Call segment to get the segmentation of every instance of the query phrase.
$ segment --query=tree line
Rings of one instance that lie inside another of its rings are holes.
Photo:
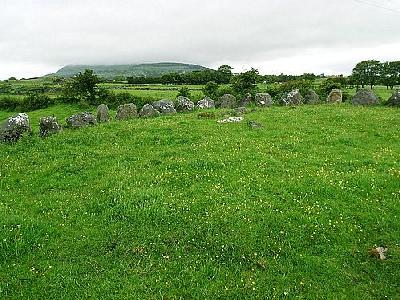
[[[368,84],[372,89],[374,85],[382,84],[388,88],[393,89],[395,85],[400,85],[400,61],[394,61],[382,62],[375,60],[360,61],[352,70],[352,74],[349,78],[349,81],[358,87],[359,86],[364,87]]]

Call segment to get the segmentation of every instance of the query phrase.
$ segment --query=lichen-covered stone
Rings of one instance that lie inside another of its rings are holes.
[[[304,101],[304,100],[298,89],[296,89],[288,93],[282,97],[281,102],[284,105],[298,105],[303,103]]]
[[[267,93],[257,93],[255,96],[255,101],[256,105],[261,107],[265,107],[273,105],[273,101],[271,95]]]
[[[131,103],[127,104],[121,105],[117,108],[116,120],[126,120],[138,117],[137,108],[135,104]]]
[[[162,114],[176,114],[176,112],[173,101],[167,99],[164,99],[157,101],[152,104],[154,108],[155,109]]]
[[[68,127],[77,128],[78,128],[91,125],[95,125],[96,123],[96,119],[94,115],[92,113],[88,112],[82,112],[84,113],[80,113],[73,115],[66,119],[66,124],[67,122]]]
[[[317,104],[321,102],[320,99],[319,95],[312,89],[308,89],[304,96],[304,102],[307,104]]]
[[[236,123],[241,122],[245,119],[242,117],[228,117],[228,118],[218,121],[217,122],[221,124],[228,123]]]
[[[230,94],[226,94],[219,98],[219,107],[222,108],[234,108],[237,106],[237,102],[236,97]]]
[[[40,118],[39,124],[40,132],[40,136],[42,137],[46,137],[53,134],[59,133],[62,129],[61,125],[58,123],[56,117],[52,116],[47,116],[49,117],[44,117]]]
[[[195,106],[193,102],[188,98],[180,96],[177,99],[176,111],[181,112],[189,112],[193,111]]]
[[[354,97],[353,96],[352,103],[354,105],[374,105],[379,104],[379,98],[369,89],[362,89],[358,90]]]
[[[208,97],[205,97],[205,98],[197,102],[197,108],[202,109],[210,109],[215,108],[215,101]]]
[[[330,93],[327,98],[327,102],[330,103],[342,103],[343,99],[343,94],[342,90],[338,89],[333,89]]]
[[[160,115],[160,114],[151,104],[147,104],[143,106],[139,113],[140,117],[145,118],[155,117]]]
[[[400,106],[400,91],[396,91],[388,100],[387,104],[391,106]]]
[[[25,133],[31,133],[32,131],[30,125],[30,121],[28,115],[24,113],[20,113],[15,116],[8,118],[0,127],[0,140],[3,142],[15,142],[19,140]]]
[[[102,123],[110,122],[109,121],[109,117],[110,119],[109,113],[109,109],[107,105],[103,104],[102,104],[98,106],[97,111],[97,122]]]

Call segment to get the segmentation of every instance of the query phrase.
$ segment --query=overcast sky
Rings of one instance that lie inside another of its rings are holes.
[[[230,64],[238,72],[254,67],[264,74],[281,73],[300,74],[307,72],[334,74],[348,74],[356,62],[366,59],[391,60],[400,60],[400,0],[250,0],[244,1],[220,0],[48,0],[0,0],[0,80],[11,76],[22,77],[38,76],[53,72],[67,64],[118,64],[168,61],[192,63],[215,68],[222,64]]]

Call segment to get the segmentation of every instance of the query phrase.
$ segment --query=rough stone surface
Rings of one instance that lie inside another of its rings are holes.
[[[320,99],[319,95],[312,89],[308,89],[305,95],[304,96],[304,102],[307,104],[317,104],[321,102]]]
[[[388,100],[388,105],[393,106],[400,106],[400,91],[396,91]]]
[[[236,96],[235,98],[232,94],[226,94],[219,98],[219,104],[220,108],[235,108],[237,104]]]
[[[246,107],[239,107],[235,109],[234,108],[233,113],[234,115],[238,116],[246,114],[248,111]]]
[[[127,104],[121,105],[117,108],[116,120],[126,120],[138,117],[137,108],[135,104],[131,103]]]
[[[253,97],[249,92],[240,103],[239,106],[242,107],[246,107],[250,105],[253,101]]]
[[[156,117],[157,116],[161,114],[150,104],[147,104],[143,106],[139,113],[140,116],[144,118]]]
[[[208,97],[205,97],[205,98],[197,102],[197,108],[202,109],[210,109],[215,108],[215,101]]]
[[[61,125],[58,123],[56,117],[52,116],[47,116],[49,117],[44,117],[40,118],[39,124],[40,132],[40,136],[45,137],[46,137],[53,134],[59,133],[62,129]]]
[[[333,89],[330,93],[327,98],[327,102],[330,103],[341,103],[343,99],[343,94],[342,90],[338,89]]]
[[[194,110],[194,103],[188,98],[180,96],[180,97],[177,98],[177,102],[176,109],[178,112],[190,112]]]
[[[298,105],[303,103],[304,101],[304,100],[298,89],[296,89],[292,91],[283,96],[281,100],[282,104],[287,105]]]
[[[162,114],[175,114],[176,112],[174,105],[172,101],[167,99],[164,99],[157,101],[152,104],[154,108]]]
[[[236,123],[241,122],[245,119],[242,117],[231,117],[218,121],[217,122],[221,124],[226,123]]]
[[[257,93],[255,96],[255,101],[256,105],[261,107],[265,107],[273,105],[273,100],[270,94],[266,93]]]
[[[14,142],[18,141],[21,136],[26,133],[31,133],[32,131],[30,125],[30,121],[28,115],[24,113],[20,113],[15,116],[8,118],[0,127],[0,141],[5,142]]]
[[[91,113],[87,112],[82,112],[84,113],[80,113],[73,115],[66,119],[66,122],[69,127],[76,128],[82,127],[90,125],[94,125],[96,124],[96,120],[95,116]]]
[[[248,120],[248,126],[253,129],[258,129],[263,127],[263,125],[262,124],[255,121],[250,120],[249,122]]]
[[[109,120],[109,109],[107,105],[103,104],[102,104],[98,106],[97,111],[97,122],[102,123],[108,122]]]
[[[354,105],[374,105],[379,104],[379,99],[371,90],[367,89],[361,89],[359,90],[358,90],[354,97],[353,96],[352,103]]]

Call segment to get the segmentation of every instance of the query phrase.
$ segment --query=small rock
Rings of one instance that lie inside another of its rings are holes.
[[[40,118],[39,126],[40,130],[40,135],[41,137],[45,137],[49,136],[53,134],[59,133],[62,129],[61,125],[58,123],[56,117],[52,116],[47,116],[49,117],[44,117]]]
[[[378,248],[373,248],[369,250],[370,255],[373,256],[374,256],[381,260],[386,260],[386,258],[385,254],[388,250],[388,248],[382,247],[376,247]]]
[[[98,106],[97,111],[97,122],[102,123],[109,122],[109,109],[107,105],[103,104],[102,104]]]
[[[197,108],[202,109],[210,109],[215,108],[215,105],[214,100],[208,97],[205,98],[197,102]]]
[[[236,123],[241,122],[245,119],[242,117],[231,117],[218,121],[217,122],[221,124],[228,123]]]
[[[88,112],[82,112],[84,113],[80,113],[73,115],[70,117],[66,119],[66,122],[69,127],[76,128],[82,127],[90,125],[95,125],[96,123],[96,119],[92,113]]]
[[[160,114],[151,104],[147,104],[143,106],[139,113],[139,115],[143,118],[147,118],[159,116]]]
[[[303,103],[304,101],[304,100],[298,89],[296,89],[286,94],[281,100],[282,104],[287,105],[298,105]]]
[[[117,108],[116,120],[126,120],[138,117],[137,108],[135,104],[131,103],[127,104],[121,105]]]
[[[248,126],[253,129],[258,129],[263,127],[263,125],[262,124],[255,121],[248,121]]]
[[[391,106],[400,106],[400,91],[396,91],[388,100],[387,104]]]
[[[21,136],[25,133],[30,133],[32,132],[28,115],[24,113],[20,113],[15,116],[8,118],[0,127],[0,141],[5,142],[15,142],[19,140]]]
[[[257,93],[255,96],[255,102],[257,106],[264,107],[272,106],[273,104],[273,100],[270,94],[266,93]]]
[[[177,102],[176,109],[178,112],[190,112],[194,110],[194,103],[188,98],[180,96],[180,97],[177,98]]]
[[[219,98],[219,107],[222,108],[235,108],[237,104],[237,102],[236,97],[230,94],[226,94]]]
[[[239,107],[235,109],[234,108],[233,113],[236,117],[237,116],[243,115],[247,113],[248,111],[246,107]]]
[[[341,103],[343,99],[343,94],[342,90],[338,89],[333,89],[328,96],[326,101],[329,103]]]
[[[352,103],[354,105],[374,105],[379,104],[379,98],[371,91],[373,90],[365,89],[360,89],[360,91],[359,89],[354,97],[353,96]]]
[[[308,89],[304,97],[304,102],[307,104],[317,104],[321,102],[320,99],[319,95],[312,89]]]
[[[176,114],[176,109],[175,111],[174,105],[172,101],[167,99],[163,99],[158,101],[157,101],[152,104],[154,108],[162,114]]]

